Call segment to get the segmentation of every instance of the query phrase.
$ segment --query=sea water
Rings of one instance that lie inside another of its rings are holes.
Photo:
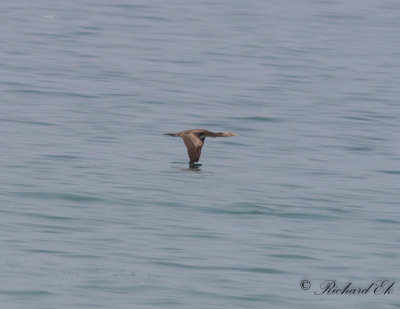
[[[398,1],[261,1],[155,1],[89,1],[16,0],[0,3],[0,172],[0,303],[3,308],[394,308],[400,307],[400,235],[400,160],[400,62],[400,6]],[[199,166],[191,169],[182,139],[161,134],[197,128],[238,133],[237,137],[206,139]],[[322,293],[321,284],[333,279],[338,290],[348,285],[362,289],[379,280],[394,282],[391,293],[375,295],[374,291],[356,295]]]

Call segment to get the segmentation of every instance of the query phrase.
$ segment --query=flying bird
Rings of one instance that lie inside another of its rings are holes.
[[[163,135],[175,136],[182,137],[187,149],[189,158],[190,160],[190,164],[192,164],[199,161],[201,153],[202,148],[206,137],[220,137],[237,136],[237,134],[226,132],[215,133],[204,129],[192,129],[190,130],[185,130],[180,132],[174,133],[166,133]]]

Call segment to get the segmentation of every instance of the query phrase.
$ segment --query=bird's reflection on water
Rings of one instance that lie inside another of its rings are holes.
[[[187,168],[183,167],[174,167],[176,168],[183,171],[196,172],[200,172],[203,170],[199,167],[203,165],[202,164],[190,163],[189,164]],[[171,162],[174,163],[183,163],[181,162]]]
[[[203,164],[201,164],[189,163],[189,167],[187,168],[182,169],[184,170],[194,172],[201,172],[200,166]]]

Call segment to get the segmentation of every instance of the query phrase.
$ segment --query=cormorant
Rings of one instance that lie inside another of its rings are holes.
[[[163,135],[175,136],[182,137],[185,144],[187,148],[189,159],[190,157],[190,164],[198,162],[201,154],[201,150],[204,143],[206,137],[220,137],[237,136],[237,134],[226,132],[215,133],[204,129],[193,129],[189,130],[185,130],[180,132],[174,133],[166,133]]]

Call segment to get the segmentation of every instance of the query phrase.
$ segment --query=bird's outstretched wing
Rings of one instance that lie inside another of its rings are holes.
[[[198,162],[201,154],[201,150],[204,143],[201,139],[198,138],[195,134],[191,133],[190,134],[186,134],[182,136],[184,142],[187,148],[188,153],[190,160],[191,163],[196,162]]]

